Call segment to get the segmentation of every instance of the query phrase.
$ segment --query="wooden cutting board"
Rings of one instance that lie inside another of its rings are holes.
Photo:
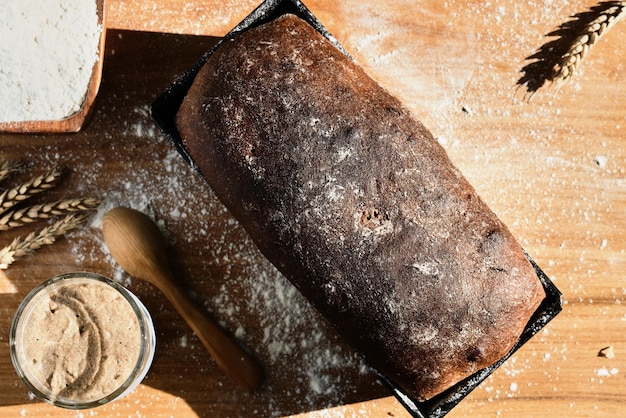
[[[558,89],[543,86],[530,100],[516,85],[527,57],[552,38],[545,36],[576,13],[587,10],[594,1],[549,2],[400,0],[385,5],[373,0],[308,0],[305,4],[371,76],[395,95],[434,133],[462,172],[563,293],[564,311],[447,416],[485,417],[615,417],[626,407],[626,287],[624,283],[626,228],[626,84],[621,76],[626,60],[626,23],[619,23],[588,53],[572,80]],[[0,414],[8,416],[75,416],[30,398],[12,370],[7,345],[8,329],[13,312],[26,293],[45,277],[72,270],[89,270],[117,278],[142,298],[155,317],[159,341],[155,363],[143,384],[125,399],[91,411],[98,416],[195,417],[305,416],[354,417],[409,416],[326,324],[263,258],[231,216],[157,131],[148,114],[149,105],[171,81],[258,4],[252,1],[168,0],[111,0],[105,4],[107,36],[102,83],[91,120],[80,133],[69,135],[0,135],[0,159],[24,158],[30,171],[41,170],[59,160],[71,168],[67,179],[49,198],[87,193],[103,197],[106,207],[123,204],[152,213],[167,230],[173,267],[202,303],[259,356],[269,372],[266,385],[256,393],[241,393],[230,385],[180,318],[154,288],[130,278],[117,268],[103,246],[97,216],[92,224],[0,273],[0,317],[6,349],[0,352]],[[0,245],[25,231],[2,231]],[[599,350],[612,345],[615,358],[598,357]]]

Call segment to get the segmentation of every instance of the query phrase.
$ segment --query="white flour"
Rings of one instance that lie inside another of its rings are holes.
[[[97,59],[98,40],[102,29],[98,22],[95,0],[48,0],[43,2],[36,0],[0,0],[0,83],[2,90],[0,97],[0,122],[14,122],[63,119],[79,111],[84,100],[93,67]]]

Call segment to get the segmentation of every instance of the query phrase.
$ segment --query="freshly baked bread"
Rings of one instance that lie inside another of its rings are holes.
[[[243,226],[266,257],[308,298],[370,365],[419,401],[428,399],[503,357],[516,343],[527,322],[545,296],[542,285],[515,239],[455,168],[438,142],[400,103],[308,24],[292,15],[287,15],[248,31],[221,45],[199,72],[177,115],[177,124],[187,150],[214,191]]]

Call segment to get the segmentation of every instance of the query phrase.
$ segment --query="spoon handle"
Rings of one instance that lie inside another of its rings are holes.
[[[184,291],[179,287],[170,283],[176,283],[169,277],[164,277],[157,282],[162,284],[159,288],[170,301],[175,308],[185,320],[212,356],[222,371],[239,387],[246,390],[253,390],[260,385],[263,375],[262,369],[255,359],[240,346],[229,333],[220,326],[208,313],[201,310],[195,301]],[[153,272],[159,275],[166,274],[161,272]]]

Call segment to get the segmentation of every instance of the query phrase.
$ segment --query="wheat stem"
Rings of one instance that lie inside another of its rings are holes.
[[[57,185],[61,177],[63,169],[59,166],[55,166],[45,173],[35,177],[23,184],[7,190],[0,195],[0,214],[4,213],[12,207],[34,195],[49,189]]]
[[[99,205],[99,200],[93,197],[85,197],[87,198],[66,199],[53,202],[36,205],[13,211],[6,212],[4,215],[0,216],[0,231],[2,231],[21,226],[54,216],[66,215],[70,213],[95,209]]]
[[[56,238],[76,228],[86,220],[89,215],[85,213],[73,213],[38,231],[32,232],[24,238],[17,238],[8,246],[0,250],[0,269],[6,269],[18,258],[31,254],[42,246],[51,244],[55,242]]]

